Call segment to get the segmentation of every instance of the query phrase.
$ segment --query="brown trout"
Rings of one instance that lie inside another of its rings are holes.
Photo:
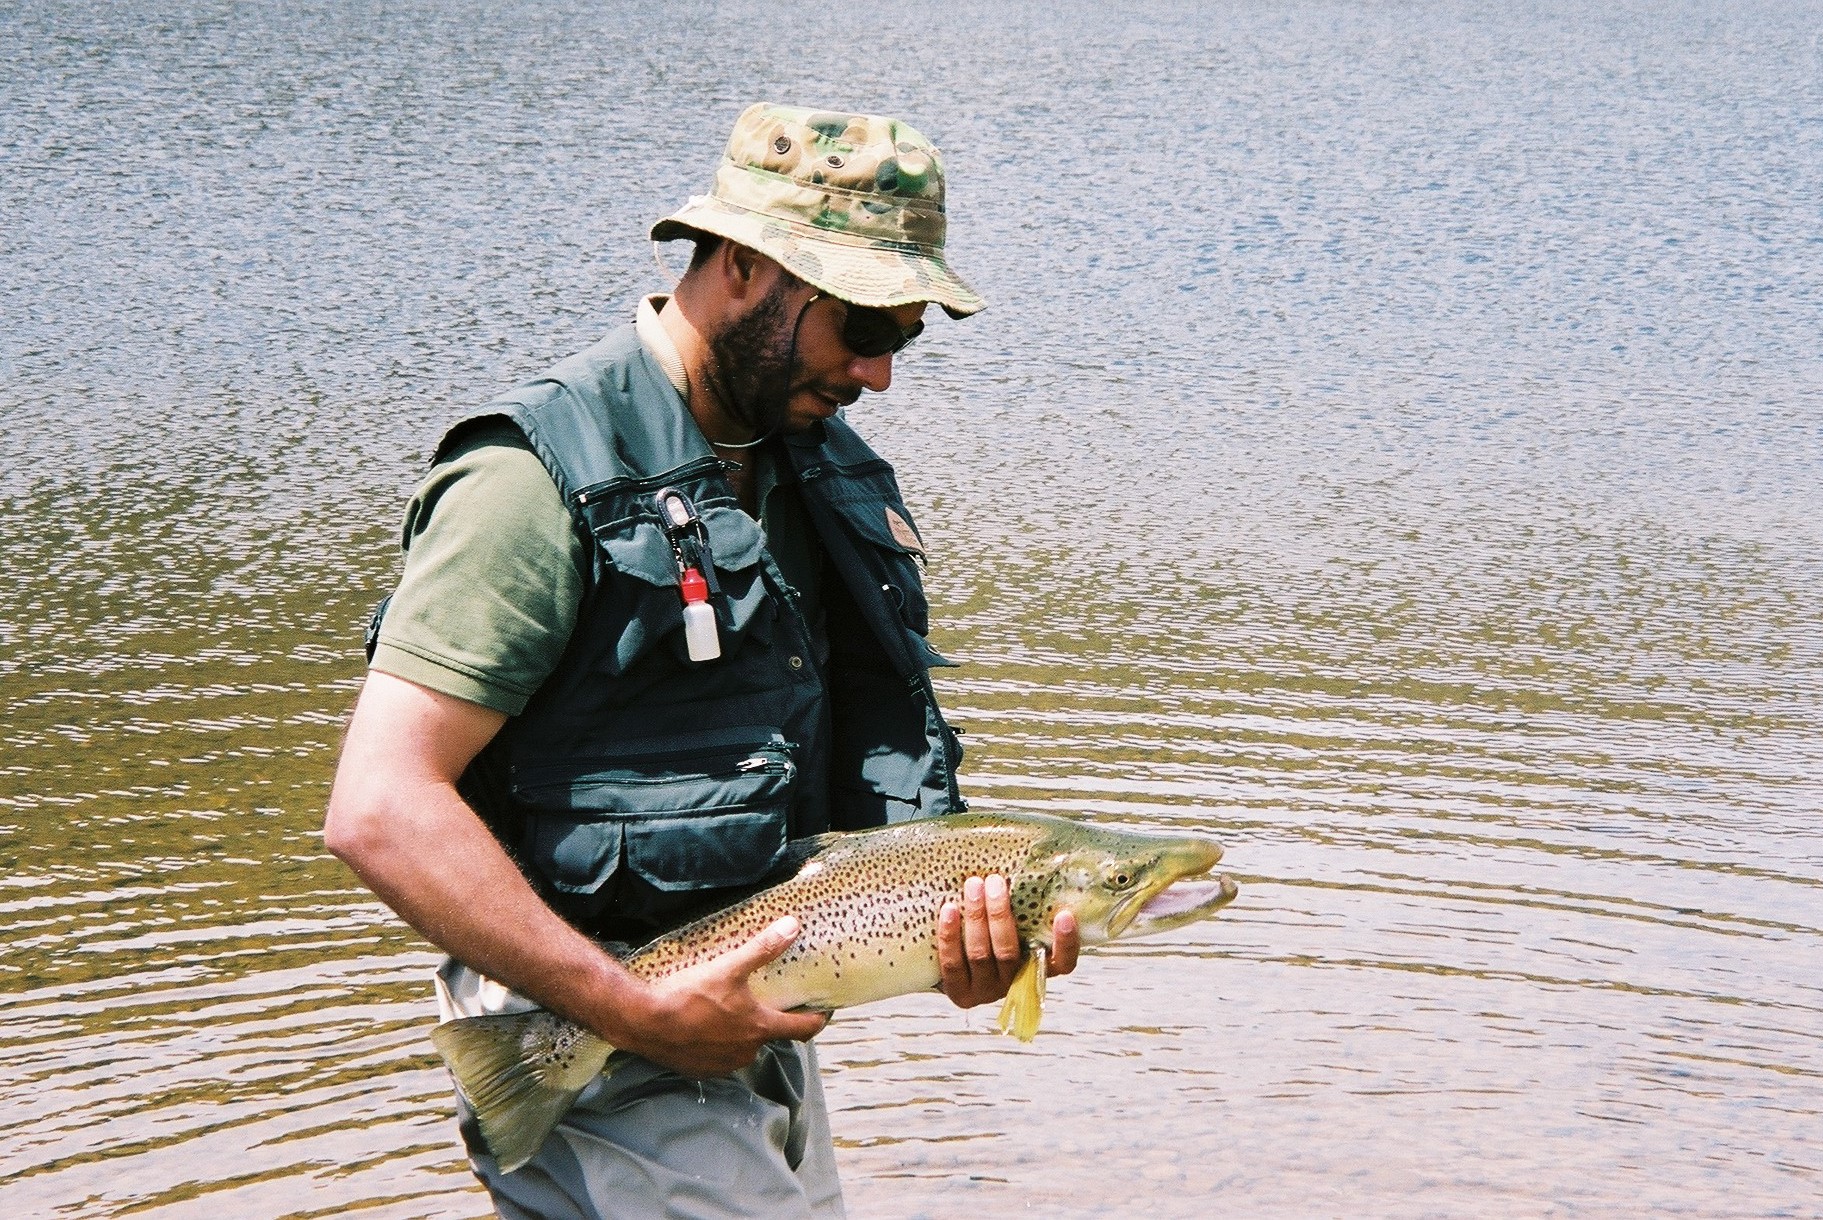
[[[1065,907],[1075,913],[1083,946],[1166,931],[1212,915],[1238,893],[1233,880],[1209,875],[1223,853],[1208,839],[1121,832],[1042,815],[960,814],[896,824],[867,831],[827,834],[793,844],[793,875],[652,941],[623,960],[639,978],[657,978],[708,960],[749,940],[783,915],[796,915],[802,930],[784,954],[749,977],[758,999],[777,1008],[830,1011],[938,987],[936,924],[944,903],[959,900],[965,878],[997,873],[1007,878],[1014,915],[1029,952],[1000,1011],[999,1028],[1029,1042],[1039,1027],[1054,914]],[[530,1160],[583,1088],[608,1065],[612,1046],[564,1017],[541,1011],[455,1019],[439,1026],[432,1035],[503,1171],[512,1171]]]

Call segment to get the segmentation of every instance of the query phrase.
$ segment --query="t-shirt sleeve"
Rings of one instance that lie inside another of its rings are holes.
[[[504,424],[484,429],[454,448],[425,478],[407,508],[403,534],[404,570],[384,616],[371,668],[452,696],[515,716],[557,664],[576,622],[587,555],[554,483],[519,431]]]

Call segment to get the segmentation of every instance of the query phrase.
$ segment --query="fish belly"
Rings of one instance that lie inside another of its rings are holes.
[[[927,990],[937,986],[936,928],[939,911],[961,880],[903,870],[897,877],[856,879],[840,869],[826,878],[806,877],[780,895],[780,913],[795,913],[802,923],[800,935],[783,956],[756,976],[756,989],[777,1007],[833,1010]]]
[[[888,946],[859,943],[843,945],[793,961],[783,960],[754,978],[753,989],[760,1000],[777,1008],[831,1011],[936,988],[940,979],[938,961],[927,936],[925,944]]]

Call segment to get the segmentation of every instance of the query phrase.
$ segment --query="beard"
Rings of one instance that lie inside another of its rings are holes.
[[[711,337],[708,344],[712,362],[711,383],[731,418],[759,435],[778,431],[787,420],[795,358],[795,327],[787,325],[785,300],[788,284],[783,276],[751,310]]]

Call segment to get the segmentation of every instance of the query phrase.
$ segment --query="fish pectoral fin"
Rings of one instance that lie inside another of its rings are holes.
[[[1027,959],[1016,975],[1006,996],[998,1017],[998,1027],[1002,1033],[1010,1032],[1022,1042],[1030,1042],[1035,1037],[1041,1022],[1048,971],[1048,951],[1043,945],[1033,945]]]
[[[503,1172],[511,1172],[529,1162],[587,1084],[601,1071],[612,1048],[588,1034],[553,1046],[550,1030],[560,1019],[545,1011],[460,1018],[436,1026],[431,1036],[465,1100],[474,1111],[482,1137]]]

